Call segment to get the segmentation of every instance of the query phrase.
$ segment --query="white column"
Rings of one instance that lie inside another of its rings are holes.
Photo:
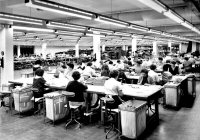
[[[179,53],[182,53],[182,43],[179,43]]]
[[[172,51],[172,42],[168,42],[168,46],[170,49],[170,54]]]
[[[78,57],[79,57],[79,46],[78,42],[75,46],[75,56]]]
[[[0,68],[1,70],[1,80],[0,78],[1,84],[7,83],[9,80],[13,80],[14,78],[14,70],[13,53],[13,28],[3,27],[5,28],[0,29],[0,52],[4,52],[3,58],[4,62],[4,67],[2,68]]]
[[[122,47],[123,52],[124,51],[126,51],[126,46],[124,44]]]
[[[42,43],[42,55],[43,59],[46,59],[46,51],[47,43]]]
[[[153,43],[153,54],[154,56],[158,56],[158,49],[157,42],[155,40]]]
[[[137,50],[137,40],[138,39],[134,38],[132,40],[132,53],[130,54],[135,55],[135,51]]]
[[[101,33],[97,32],[94,32],[94,34],[97,34],[93,36],[93,52],[96,56],[96,60],[97,58],[96,62],[99,63],[101,59],[100,45],[100,35],[97,35]]]
[[[17,56],[19,57],[21,54],[21,49],[19,44],[17,47]]]
[[[105,52],[105,47],[106,47],[104,43],[102,46],[102,52]]]

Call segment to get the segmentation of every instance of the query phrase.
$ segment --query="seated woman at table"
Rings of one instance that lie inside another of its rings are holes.
[[[138,60],[137,59],[136,64],[133,69],[134,69],[135,72],[138,76],[140,74],[142,69],[142,65],[140,64],[142,64],[141,60]]]
[[[108,65],[107,64],[103,64],[101,70],[101,76],[109,77],[110,70],[109,69]]]
[[[187,57],[183,58],[186,60],[183,62],[183,66],[184,72],[192,72],[192,62],[188,60],[190,59]]]
[[[92,63],[90,62],[88,62],[86,68],[84,70],[82,75],[86,78],[84,79],[87,79],[91,77],[96,77],[97,76],[94,69],[92,69]]]
[[[122,87],[121,83],[117,81],[119,73],[117,70],[112,70],[114,71],[111,71],[109,75],[110,75],[110,78],[106,81],[104,85],[105,89],[105,95],[106,93],[109,97],[114,99],[114,102],[113,103],[109,103],[108,102],[107,107],[112,109],[117,108],[118,108],[118,104],[119,105],[124,101],[121,98],[122,95],[123,97]]]
[[[34,76],[36,71],[36,70],[40,68],[41,68],[42,62],[39,58],[38,60],[36,60],[34,65],[33,66],[33,70]]]
[[[46,80],[43,78],[44,70],[39,68],[39,69],[36,70],[35,75],[36,75],[33,80],[33,84],[32,87],[37,89],[37,91],[39,91],[34,93],[34,97],[37,98],[43,97],[43,94],[47,93],[46,92],[45,87],[46,89],[46,85],[44,84],[46,84]]]
[[[141,72],[140,76],[138,80],[138,83],[136,83],[140,85],[149,84],[155,84],[155,83],[152,78],[153,77],[148,76],[148,70],[146,69],[142,69]]]
[[[174,61],[172,61],[171,64],[171,70],[169,72],[173,75],[178,75],[180,73],[179,68],[180,67],[176,66],[176,62]]]
[[[163,85],[170,81],[172,79],[172,75],[168,70],[168,66],[166,64],[163,66],[162,79],[162,84],[160,85]]]
[[[72,81],[73,80],[72,75],[74,71],[74,64],[70,63],[68,63],[67,66],[67,68],[64,73],[64,77],[68,79],[70,81]]]
[[[160,84],[160,79],[158,75],[159,74],[155,72],[156,68],[156,65],[152,64],[151,66],[150,64],[150,69],[148,73],[148,76],[152,78],[153,79],[153,83],[158,84]]]
[[[72,75],[72,76],[74,80],[69,82],[66,88],[66,91],[73,92],[75,93],[75,96],[74,97],[70,97],[69,100],[69,101],[76,102],[77,102],[78,106],[80,104],[82,104],[82,109],[80,110],[82,115],[83,115],[85,107],[84,103],[85,101],[84,97],[84,93],[87,89],[87,86],[78,81],[79,80],[81,76],[79,72],[78,71],[74,71]]]

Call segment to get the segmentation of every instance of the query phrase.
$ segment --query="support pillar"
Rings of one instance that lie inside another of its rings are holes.
[[[179,43],[179,53],[182,53],[182,43]]]
[[[14,48],[13,45],[13,28],[11,27],[12,28],[6,27],[2,27],[4,28],[0,29],[0,52],[4,52],[0,54],[3,59],[4,67],[2,68],[1,66],[0,70],[1,68],[1,80],[0,78],[1,84],[6,84],[9,80],[13,80],[14,78],[14,72],[13,49]]]
[[[153,44],[153,54],[154,56],[158,56],[158,46],[156,41],[154,41]]]
[[[172,53],[172,42],[168,42],[168,46],[170,49],[170,53]]]
[[[132,53],[130,54],[135,55],[135,51],[137,50],[137,40],[138,39],[134,38],[132,40]]]
[[[75,57],[79,57],[79,45],[78,42],[75,46]]]
[[[21,54],[21,49],[19,44],[17,47],[17,56],[19,57]]]
[[[42,58],[45,59],[46,59],[46,51],[47,43],[43,43],[42,46]]]
[[[94,32],[95,35],[93,35],[93,52],[96,56],[96,63],[99,63],[101,61],[101,57],[100,44],[100,35],[97,35],[101,33],[97,32]]]
[[[105,46],[106,48],[105,44],[103,45],[102,46],[102,52],[105,52]]]

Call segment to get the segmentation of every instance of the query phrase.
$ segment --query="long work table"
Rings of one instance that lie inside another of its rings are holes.
[[[152,114],[151,116],[149,113],[149,116],[147,120],[147,126],[149,126],[151,122],[159,123],[159,113],[158,100],[160,96],[162,88],[163,88],[162,86],[154,85],[145,85],[127,84],[123,84],[122,86],[123,94],[131,99],[134,99],[146,101],[150,108],[152,103],[156,106],[155,107],[153,110],[151,107]],[[103,85],[93,85],[87,84],[88,88],[86,92],[90,94],[106,95],[105,94],[105,89]],[[21,79],[9,81],[11,83],[16,84],[20,84],[22,85],[24,83],[28,84],[32,84],[33,78],[24,78],[26,79]],[[53,85],[49,85],[48,87],[52,89],[61,90],[65,90],[67,86],[63,86],[55,84]]]

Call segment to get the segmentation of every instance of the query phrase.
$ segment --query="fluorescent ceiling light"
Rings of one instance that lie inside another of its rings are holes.
[[[128,23],[126,23],[126,22],[115,19],[110,18],[102,16],[96,16],[98,17],[94,19],[97,21],[102,22],[108,24],[110,24],[122,27],[128,27]]]
[[[47,25],[48,26],[56,28],[61,28],[75,30],[85,30],[86,28],[86,27],[75,25],[65,23],[53,22],[48,22]]]
[[[187,21],[184,22],[180,24],[184,26],[187,28],[192,29],[194,26],[190,23]]]
[[[91,28],[87,31],[94,31],[107,34],[113,34],[114,32],[114,31],[102,29],[92,28]]]
[[[22,26],[13,26],[13,29],[18,30],[32,31],[41,32],[53,32],[55,31],[51,29],[39,28],[32,27]]]
[[[78,36],[82,36],[84,34],[80,32],[74,32],[66,31],[58,30],[54,33],[62,35],[67,35]]]
[[[163,33],[162,32],[157,30],[151,29],[149,31],[150,33],[159,34],[159,35]]]
[[[128,28],[134,29],[135,30],[144,31],[148,31],[150,29],[148,28],[137,25],[135,25],[131,24]]]
[[[34,8],[37,8],[53,12],[66,15],[73,16],[86,19],[92,19],[93,15],[92,13],[86,12],[86,11],[75,8],[65,5],[61,5],[61,4],[46,0],[45,1],[37,0],[25,0],[26,6]]]
[[[121,36],[131,37],[131,34],[127,33],[120,32],[116,32],[113,34]]]
[[[26,17],[15,15],[3,13],[0,13],[0,20],[9,21],[23,23],[31,24],[42,25],[42,23],[43,25],[42,20],[32,18]]]
[[[172,34],[165,32],[163,32],[162,35],[169,37],[173,36],[172,35]]]
[[[95,36],[106,37],[105,35],[97,34],[87,33],[84,35],[89,36],[93,36],[91,37]]]
[[[178,23],[180,23],[184,22],[184,19],[179,15],[171,10],[167,10],[169,11],[163,12],[163,14],[173,20]]]
[[[163,11],[167,11],[167,7],[163,4],[157,0],[137,0],[144,4],[153,9],[160,13],[165,12]]]

